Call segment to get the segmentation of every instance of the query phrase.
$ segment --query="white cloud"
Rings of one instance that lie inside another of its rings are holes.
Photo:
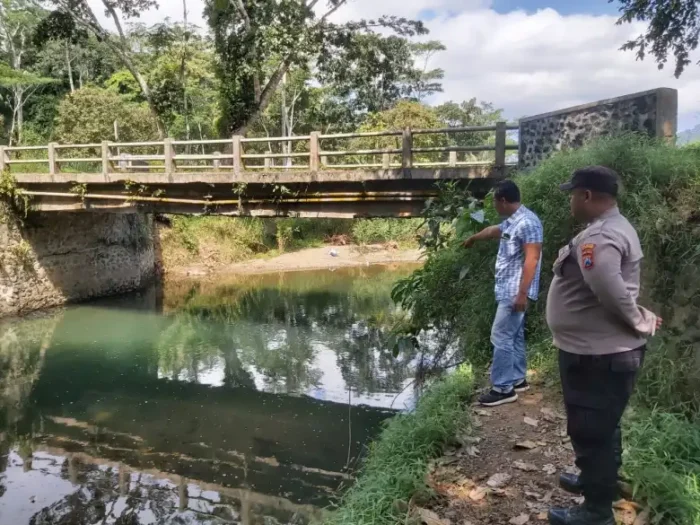
[[[694,125],[700,115],[700,67],[690,67],[678,81],[672,76],[672,68],[659,71],[652,60],[638,62],[633,53],[618,50],[624,42],[640,33],[642,25],[617,26],[615,17],[582,15],[564,16],[549,8],[532,13],[517,10],[503,15],[490,9],[491,0],[350,0],[349,4],[333,16],[338,21],[375,17],[386,14],[415,18],[429,12],[434,16],[427,24],[431,32],[428,38],[441,40],[447,47],[447,51],[436,57],[433,66],[445,69],[444,93],[436,97],[436,101],[465,99],[476,97],[504,108],[508,117],[515,118],[657,87],[671,87],[679,89],[681,128]],[[160,10],[143,14],[142,20],[147,23],[162,21],[167,15],[174,20],[182,20],[182,0],[161,0]],[[188,0],[191,21],[205,27],[202,16],[203,0]],[[97,5],[100,0],[90,0]]]

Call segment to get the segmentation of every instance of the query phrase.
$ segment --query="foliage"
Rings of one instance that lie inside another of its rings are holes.
[[[651,507],[658,511],[654,522],[672,525],[690,525],[700,523],[700,426],[699,421],[690,421],[682,417],[659,410],[648,411],[642,410],[631,414],[627,421],[625,437],[626,443],[626,452],[624,458],[625,470],[633,481],[635,490],[645,497]]]
[[[401,245],[415,245],[420,232],[422,222],[418,219],[406,219],[402,220],[394,219],[369,219],[354,221],[352,228],[352,238],[357,244],[364,245],[395,242]]]
[[[313,61],[330,74],[342,72],[332,67],[325,67],[332,59],[348,49],[354,49],[357,56],[366,39],[379,38],[383,42],[372,29],[378,26],[388,28],[401,35],[410,35],[426,32],[422,23],[394,17],[383,17],[378,20],[353,22],[340,25],[330,22],[328,17],[346,4],[348,0],[329,0],[327,12],[317,15],[313,8],[315,1],[309,4],[292,0],[273,2],[258,0],[206,0],[205,15],[213,33],[218,62],[217,72],[220,80],[223,117],[221,123],[222,131],[242,133],[265,111],[285,75],[292,68],[305,67]],[[392,74],[389,66],[382,72]],[[390,66],[392,62],[388,60],[383,65]],[[384,51],[392,51],[389,44]]]
[[[699,300],[697,270],[700,259],[700,233],[697,203],[700,193],[700,149],[678,148],[637,135],[623,135],[597,141],[581,149],[559,153],[530,172],[514,177],[521,189],[524,204],[538,214],[544,225],[543,269],[541,299],[545,298],[551,278],[550,269],[560,249],[576,234],[577,228],[571,219],[566,194],[555,190],[575,169],[588,165],[607,165],[619,172],[626,189],[620,203],[623,212],[636,226],[645,251],[643,302],[665,318],[664,334],[651,341],[647,362],[637,389],[636,406],[671,413],[681,421],[695,421],[700,415],[700,397],[697,389],[700,373],[697,363]],[[399,283],[395,289],[395,299],[413,312],[411,330],[439,327],[450,330],[460,337],[463,351],[472,362],[485,366],[491,357],[489,334],[495,302],[493,296],[493,272],[496,246],[483,243],[467,250],[461,247],[459,240],[484,226],[456,208],[452,213],[455,220],[441,243],[429,252],[425,266],[410,278]],[[544,300],[540,300],[528,316],[528,337],[531,362],[552,363],[554,351],[544,315]],[[643,478],[639,483],[640,496],[651,497],[656,511],[684,524],[682,511],[675,507],[677,497],[667,502],[654,497],[652,479]],[[484,204],[486,221],[494,224],[498,219],[488,198]],[[638,448],[628,448],[632,462],[650,450],[640,444]],[[683,498],[693,502],[692,482]]]
[[[325,519],[325,523],[336,525],[391,525],[404,522],[409,502],[416,493],[426,493],[425,477],[429,461],[441,453],[442,446],[468,424],[468,418],[463,405],[473,393],[474,381],[472,370],[468,368],[460,368],[453,374],[429,388],[420,400],[414,413],[396,415],[391,419],[378,439],[372,444],[359,476],[354,484],[343,497],[338,510]]]
[[[56,121],[56,137],[65,143],[82,144],[98,143],[114,136],[114,122],[118,122],[119,132],[119,140],[124,141],[147,141],[157,139],[157,127],[146,105],[128,102],[116,94],[106,90],[90,87],[81,89],[65,97],[60,104]]]
[[[678,78],[691,63],[690,55],[697,47],[700,34],[700,18],[699,3],[695,0],[665,1],[645,0],[618,0],[622,14],[618,23],[625,23],[642,22],[646,28],[645,33],[628,42],[622,47],[626,50],[635,50],[639,59],[644,59],[648,52],[652,54],[660,70],[664,67],[672,54],[675,64],[674,74]]]

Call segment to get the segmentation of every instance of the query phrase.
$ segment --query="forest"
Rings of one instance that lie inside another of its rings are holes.
[[[408,125],[435,127],[489,124],[501,119],[501,111],[488,103],[470,99],[430,105],[441,91],[445,71],[431,65],[445,47],[440,41],[429,39],[425,23],[389,15],[377,19],[335,23],[333,14],[343,9],[348,0],[206,0],[204,14],[207,27],[193,26],[187,0],[182,0],[182,23],[166,19],[156,25],[146,26],[138,16],[145,10],[158,7],[156,0],[0,0],[0,142],[9,145],[36,145],[51,142],[81,144],[104,141],[143,141],[169,137],[181,140],[200,140],[243,134],[253,137],[302,135],[314,130],[326,133],[398,128]]]

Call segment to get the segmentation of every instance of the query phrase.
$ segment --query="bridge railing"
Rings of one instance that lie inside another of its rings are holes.
[[[473,166],[506,167],[509,163],[508,152],[519,149],[517,144],[508,142],[508,132],[519,129],[517,125],[500,122],[490,126],[452,127],[447,128],[331,134],[312,133],[304,136],[280,137],[250,137],[234,136],[230,139],[194,140],[189,141],[168,139],[162,141],[79,144],[64,144],[52,143],[45,146],[0,146],[0,169],[20,173],[95,173],[144,172],[183,173],[194,172],[303,170],[313,172],[325,170],[390,170],[410,168],[455,168]]]

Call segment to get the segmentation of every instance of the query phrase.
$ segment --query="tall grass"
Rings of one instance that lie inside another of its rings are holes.
[[[415,493],[426,489],[425,478],[429,461],[440,454],[444,443],[454,436],[458,430],[468,424],[467,413],[463,406],[473,393],[474,377],[471,368],[463,367],[454,373],[432,386],[419,402],[414,413],[398,415],[391,419],[378,439],[371,445],[360,476],[342,499],[339,509],[328,517],[325,522],[329,525],[391,525],[405,522],[407,504]]]
[[[624,135],[597,141],[584,148],[559,153],[530,172],[516,175],[515,179],[521,189],[524,204],[540,216],[544,228],[543,269],[540,301],[529,311],[527,324],[530,362],[554,376],[556,356],[544,315],[545,300],[552,273],[551,268],[558,252],[579,230],[570,217],[568,196],[558,190],[558,185],[568,179],[575,169],[589,165],[606,165],[621,173],[625,190],[620,202],[621,209],[638,230],[645,253],[641,302],[660,313],[667,322],[663,334],[652,341],[634,402],[637,417],[628,420],[627,459],[639,494],[648,499],[664,523],[698,525],[698,514],[689,511],[700,506],[700,492],[697,487],[697,469],[700,464],[700,453],[680,460],[674,455],[681,450],[695,450],[697,435],[690,427],[700,424],[700,187],[700,149],[675,147],[636,135]],[[414,322],[420,327],[442,326],[459,334],[466,355],[474,364],[487,364],[491,355],[489,336],[494,308],[493,273],[496,245],[481,245],[469,250],[462,249],[456,234],[448,247],[433,253],[423,268],[401,286],[410,291]],[[460,231],[460,238],[482,227],[467,216],[457,218],[453,232]],[[645,433],[656,436],[666,433],[678,446],[665,448],[661,441],[644,441]],[[652,468],[639,468],[646,460],[655,461],[663,456],[663,478]],[[487,218],[494,223],[498,220],[488,199],[485,204]]]

